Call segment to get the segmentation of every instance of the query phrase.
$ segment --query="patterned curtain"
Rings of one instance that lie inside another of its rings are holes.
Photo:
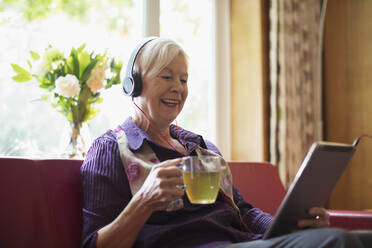
[[[284,185],[288,187],[293,180],[296,173],[309,148],[313,142],[322,139],[322,39],[324,12],[321,12],[323,2],[319,0],[271,0],[270,13],[270,137],[270,159],[272,163],[278,166],[280,176]]]

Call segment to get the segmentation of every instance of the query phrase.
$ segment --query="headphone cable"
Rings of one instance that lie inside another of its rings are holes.
[[[372,135],[366,134],[362,134],[361,136],[357,137],[353,143],[353,145],[355,148],[358,144],[360,140],[360,139],[364,138],[368,138],[372,139]]]
[[[132,96],[132,101],[134,105],[138,108],[149,122],[151,126],[153,126],[155,130],[164,141],[178,153],[183,156],[185,155],[185,154],[181,152],[172,145],[161,132],[159,128],[152,122],[150,117],[136,104],[133,97]],[[179,137],[178,129],[178,125],[176,125],[176,129],[178,137]],[[186,155],[189,155],[188,151],[185,147]]]

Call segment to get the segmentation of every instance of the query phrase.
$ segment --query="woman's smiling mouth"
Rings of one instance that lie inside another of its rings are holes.
[[[180,102],[179,100],[173,99],[161,99],[161,102],[170,107],[173,107],[179,104]]]

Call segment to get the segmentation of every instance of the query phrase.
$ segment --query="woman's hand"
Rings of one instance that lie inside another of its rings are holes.
[[[136,194],[140,201],[148,207],[153,211],[158,210],[163,210],[167,207],[170,202],[176,198],[184,195],[184,190],[182,186],[183,184],[182,172],[180,168],[175,166],[180,163],[182,159],[174,159],[172,160],[168,160],[153,166],[149,174],[144,183],[140,189]]]
[[[114,221],[105,226],[98,231],[97,244],[98,248],[103,247],[107,248],[112,247],[131,247],[144,224],[155,210],[164,210],[171,200],[184,194],[182,187],[177,187],[177,185],[183,185],[182,171],[176,165],[181,162],[181,159],[173,159],[154,165],[144,183],[140,189],[133,197],[129,203]]]
[[[326,210],[326,209],[319,207],[314,207],[309,210],[309,214],[314,217],[311,219],[306,219],[298,221],[298,226],[299,228],[314,227],[329,227],[330,223],[330,219],[329,214]]]

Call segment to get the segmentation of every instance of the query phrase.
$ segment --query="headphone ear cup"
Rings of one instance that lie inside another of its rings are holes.
[[[135,72],[134,74],[133,72],[133,79],[132,79],[134,82],[134,87],[133,91],[131,95],[132,97],[136,97],[140,95],[142,90],[142,79],[139,73]]]
[[[122,80],[122,87],[125,95],[133,97],[136,97],[140,95],[142,90],[142,81],[141,77],[139,73],[133,72],[134,66],[137,56],[142,48],[143,47],[149,42],[155,39],[157,39],[153,37],[150,37],[137,46],[135,50],[133,51],[131,55],[128,63],[126,69],[124,80]]]
[[[122,84],[123,90],[125,95],[130,96],[132,96],[134,91],[135,84],[133,78],[129,77],[125,77]]]

